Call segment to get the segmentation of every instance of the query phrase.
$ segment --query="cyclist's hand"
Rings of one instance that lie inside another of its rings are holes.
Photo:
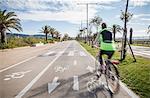
[[[96,48],[100,48],[96,45],[92,45]]]

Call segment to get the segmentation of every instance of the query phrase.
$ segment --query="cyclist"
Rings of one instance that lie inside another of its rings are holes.
[[[115,45],[113,38],[113,35],[111,31],[110,33],[110,31],[107,27],[106,23],[102,23],[101,26],[102,30],[98,32],[97,36],[94,43],[95,43],[95,46],[98,41],[100,43],[98,43],[100,47],[99,54],[99,60],[101,66],[103,63],[102,59],[102,55],[104,54],[108,56],[108,59],[111,59],[115,51],[116,50]],[[96,76],[99,78],[99,75]]]

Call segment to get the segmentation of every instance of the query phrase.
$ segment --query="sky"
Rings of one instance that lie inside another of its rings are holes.
[[[97,16],[101,17],[106,24],[111,28],[113,24],[117,24],[123,27],[124,23],[120,20],[121,10],[125,11],[126,0],[0,0],[0,9],[10,11],[14,11],[17,15],[20,20],[21,18],[22,29],[23,27],[23,32],[19,32],[12,30],[15,33],[20,33],[33,35],[31,34],[40,34],[40,31],[43,26],[48,25],[55,28],[56,29],[63,34],[68,33],[70,37],[75,37],[79,32],[80,27],[81,29],[81,21],[82,23],[82,27],[86,27],[86,21],[87,17],[86,10],[86,5],[83,4],[86,3],[98,3],[97,5],[93,4],[89,6],[88,11],[89,9],[88,17],[89,15],[89,22],[93,17]],[[146,32],[148,27],[150,24],[150,0],[129,0],[129,12],[133,14],[133,16],[129,22],[128,23],[128,32],[131,27],[133,28],[133,36],[148,36],[147,32]],[[92,28],[93,34],[96,31],[94,25]],[[117,36],[122,36],[122,34],[118,33]]]

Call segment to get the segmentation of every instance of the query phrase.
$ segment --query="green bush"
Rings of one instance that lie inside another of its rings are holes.
[[[27,46],[31,46],[36,43],[40,43],[40,42],[45,44],[48,43],[52,43],[55,42],[51,39],[47,39],[49,40],[46,42],[44,38],[40,38],[30,37],[21,38],[23,37],[18,38],[16,37],[11,37],[7,39],[7,45],[5,42],[4,44],[0,43],[0,49],[14,48],[19,47]]]

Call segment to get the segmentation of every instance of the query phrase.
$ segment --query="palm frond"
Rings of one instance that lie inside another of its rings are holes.
[[[16,17],[18,16],[14,13],[16,12],[8,12],[5,17],[7,19],[14,17]]]

